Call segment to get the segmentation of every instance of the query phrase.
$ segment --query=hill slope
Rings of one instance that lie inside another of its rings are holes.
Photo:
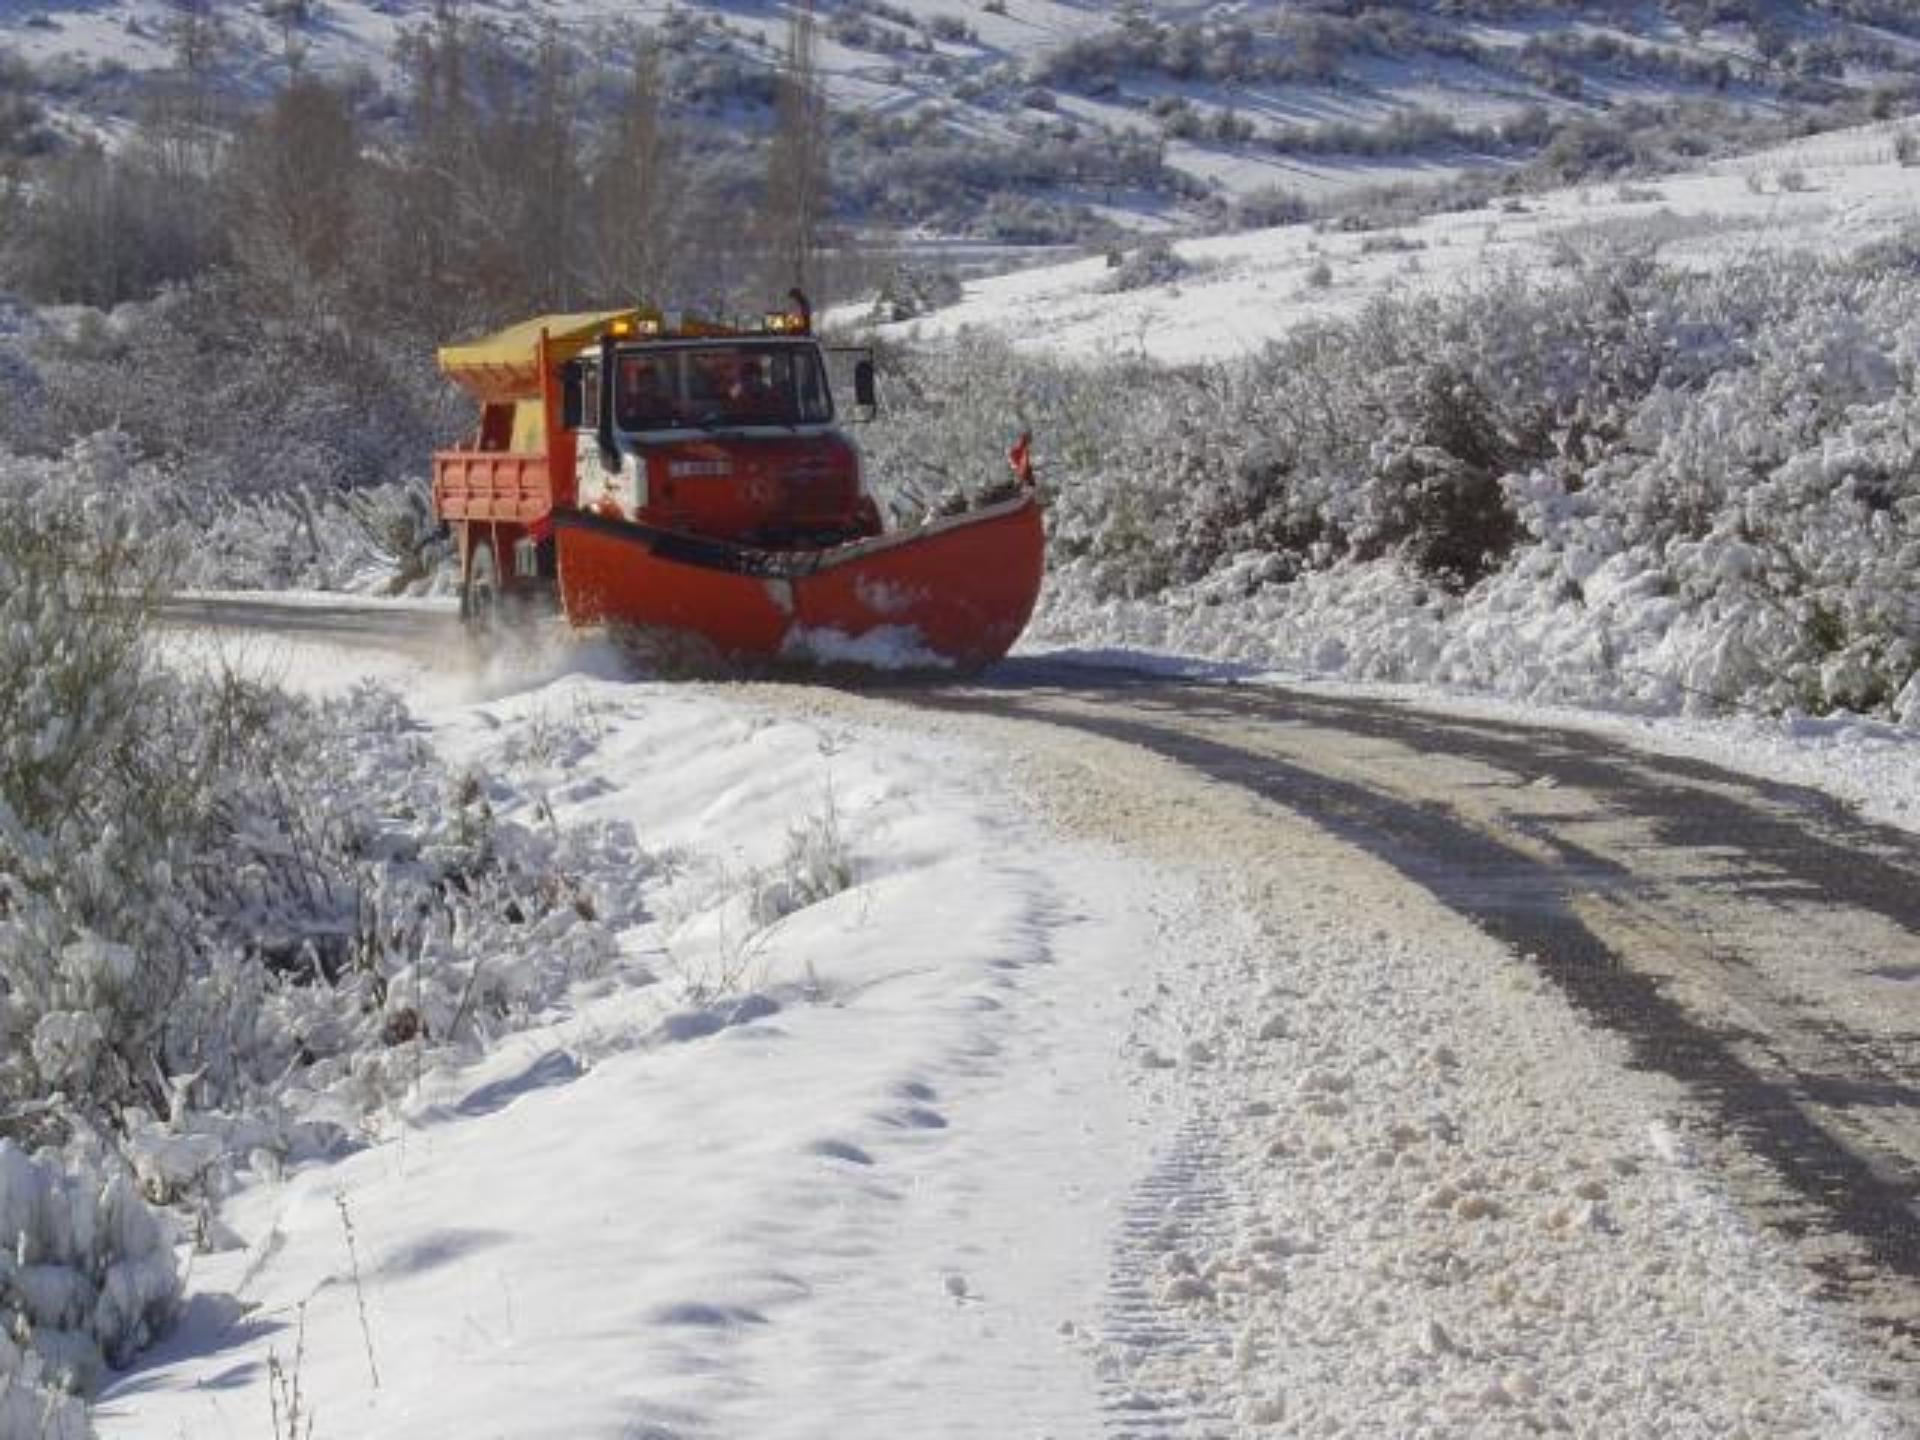
[[[1018,240],[1055,239],[1098,223],[1218,223],[1233,200],[1329,196],[1354,187],[1539,163],[1571,177],[1707,148],[1757,125],[1831,125],[1839,115],[1904,111],[1920,68],[1920,15],[1869,0],[1784,0],[1703,6],[1595,0],[1560,3],[1308,0],[1277,7],[1212,6],[1161,0],[1116,8],[1038,0],[839,0],[817,6],[819,67],[840,120],[835,144],[847,216]],[[669,84],[686,119],[717,143],[767,127],[770,84],[795,6],[576,0],[558,7],[518,0],[257,0],[227,7],[191,0],[27,4],[0,2],[0,54],[15,57],[0,85],[41,109],[40,137],[124,128],[151,79],[179,66],[185,15],[207,71],[230,93],[261,98],[299,69],[346,81],[367,97],[402,88],[402,41],[444,11],[528,57],[544,43],[619,67],[642,27],[666,50]],[[1053,219],[979,203],[982,190],[1048,200]],[[932,155],[933,171],[885,161],[902,151]],[[974,172],[983,156],[997,173],[983,182]],[[0,152],[10,130],[0,103]]]

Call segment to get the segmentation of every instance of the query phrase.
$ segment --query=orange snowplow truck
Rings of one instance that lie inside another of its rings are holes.
[[[1014,451],[1014,482],[971,512],[888,533],[862,476],[859,452],[837,425],[826,363],[803,295],[789,309],[752,324],[723,323],[648,309],[546,316],[438,353],[442,370],[479,402],[479,427],[464,446],[434,455],[434,508],[459,540],[462,617],[477,630],[493,629],[524,602],[553,595],[573,625],[613,624],[665,645],[671,654],[731,662],[796,659],[975,668],[1005,655],[1030,619],[1044,571],[1044,529],[1024,441]],[[865,357],[854,368],[855,412],[874,413],[874,367]]]

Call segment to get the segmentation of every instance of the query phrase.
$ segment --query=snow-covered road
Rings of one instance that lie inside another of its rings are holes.
[[[620,938],[631,962],[472,1069],[426,1075],[386,1139],[344,1159],[256,1179],[225,1207],[236,1248],[197,1260],[188,1324],[102,1401],[103,1434],[163,1437],[271,1434],[275,1364],[313,1406],[315,1436],[670,1436],[1523,1435],[1903,1435],[1915,1433],[1912,1049],[1919,1026],[1913,841],[1805,793],[1593,739],[1295,689],[1184,682],[1017,661],[978,687],[857,694],[788,685],[670,687],[629,681],[589,647],[557,666],[468,672],[425,649],[350,652],[379,621],[316,627],[254,655],[319,686],[370,673],[401,686],[452,761],[521,771],[562,824],[624,819],[646,847],[646,919]],[[741,900],[823,816],[839,831],[856,884],[769,920]]]

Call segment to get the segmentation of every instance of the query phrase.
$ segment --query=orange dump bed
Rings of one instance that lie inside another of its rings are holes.
[[[574,438],[558,427],[558,397],[554,387],[559,367],[589,349],[613,322],[633,319],[639,311],[615,310],[539,316],[471,342],[443,347],[436,353],[440,370],[481,404],[479,433],[466,445],[434,454],[434,498],[437,515],[446,520],[532,524],[556,506],[570,503]]]

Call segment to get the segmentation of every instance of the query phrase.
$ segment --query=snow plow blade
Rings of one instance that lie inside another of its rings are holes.
[[[1009,500],[915,528],[816,550],[763,550],[574,511],[553,514],[560,583],[567,615],[576,623],[626,627],[675,658],[734,664],[785,661],[859,665],[880,669],[976,669],[1004,656],[1023,631],[1035,607],[1044,571],[1045,538],[1041,512],[1034,493],[1026,488]]]

